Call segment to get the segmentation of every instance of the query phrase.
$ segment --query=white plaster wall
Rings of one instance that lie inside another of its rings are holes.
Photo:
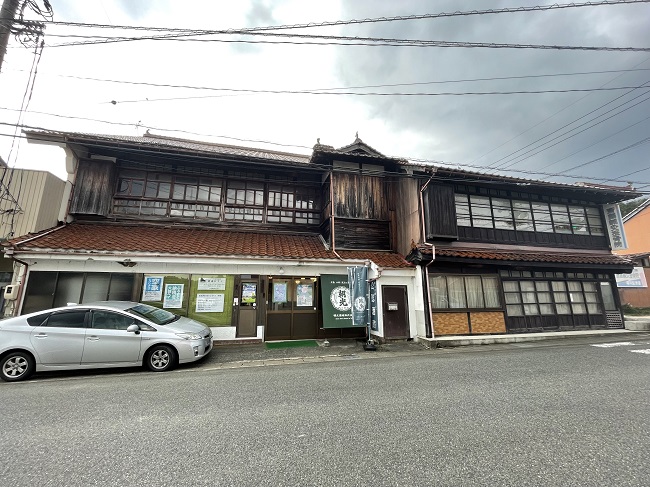
[[[45,255],[36,255],[22,254],[18,257],[29,263],[29,273],[36,271],[99,272],[110,272],[152,274],[222,274],[243,275],[265,275],[295,277],[310,277],[325,274],[334,274],[347,275],[347,266],[363,265],[363,261],[353,262],[343,262],[339,261],[321,262],[274,260],[249,260],[202,258],[198,257],[190,258],[144,255],[144,256],[92,254],[85,256],[64,257],[53,254]],[[383,307],[381,287],[385,285],[401,285],[407,288],[409,326],[410,330],[409,335],[413,338],[424,333],[422,286],[418,268],[382,270],[378,282],[379,330],[371,332],[376,336],[383,337]],[[235,327],[213,327],[213,332],[216,340],[227,339],[235,339]],[[120,264],[128,259],[136,263],[133,267],[126,267]],[[258,327],[257,337],[252,339],[263,339],[263,327]],[[371,279],[378,276],[377,268],[373,266],[370,272]]]

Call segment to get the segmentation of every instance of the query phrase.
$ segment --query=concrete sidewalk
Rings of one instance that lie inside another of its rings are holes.
[[[329,340],[316,340],[318,347],[295,347],[267,349],[264,343],[227,345],[216,344],[213,351],[200,364],[201,369],[227,369],[249,367],[271,366],[351,360],[368,360],[409,355],[428,354],[434,353],[438,349],[484,345],[503,345],[526,342],[548,341],[554,343],[562,339],[599,338],[603,341],[639,339],[650,339],[650,334],[646,332],[618,329],[614,330],[595,330],[499,335],[467,336],[448,336],[431,339],[420,338],[410,341],[399,341],[377,344],[377,351],[364,351],[364,340],[345,339]]]

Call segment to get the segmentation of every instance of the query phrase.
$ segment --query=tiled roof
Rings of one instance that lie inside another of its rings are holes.
[[[630,265],[629,259],[613,254],[604,252],[598,253],[559,252],[546,250],[532,251],[525,251],[509,250],[505,251],[474,249],[461,249],[445,247],[435,247],[435,254],[436,260],[440,257],[469,259],[476,260],[490,260],[516,262],[557,263],[576,264],[617,265]],[[422,248],[420,252],[431,255],[431,250]]]
[[[33,235],[16,238],[5,244],[20,252],[91,254],[95,253],[144,254],[164,254],[164,255],[277,258],[286,259],[318,259],[339,260],[335,253],[326,248],[319,235],[313,234],[295,234],[261,233],[202,228],[104,224],[91,224],[73,223]],[[389,268],[412,267],[401,255],[391,252],[365,251],[340,251],[339,254],[343,259],[370,260],[379,266]]]
[[[125,144],[132,145],[142,148],[168,149],[193,154],[203,154],[242,157],[288,163],[308,164],[311,156],[271,150],[189,140],[155,135],[146,133],[142,136],[111,135],[70,132],[63,132],[44,130],[37,131],[27,131],[28,137],[33,139],[46,138],[61,138],[66,141],[82,143],[91,143],[95,144],[102,143],[124,147]]]

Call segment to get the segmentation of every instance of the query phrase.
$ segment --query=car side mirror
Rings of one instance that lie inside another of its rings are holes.
[[[137,335],[140,334],[140,329],[138,325],[136,324],[132,324],[128,326],[126,330],[127,332],[131,332]]]

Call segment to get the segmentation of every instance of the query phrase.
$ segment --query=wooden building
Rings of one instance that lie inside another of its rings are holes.
[[[610,223],[605,220],[605,210],[616,213],[616,203],[638,195],[630,188],[606,188],[583,184],[573,185],[489,175],[459,170],[437,168],[433,170],[422,193],[425,236],[406,258],[424,269],[428,314],[427,331],[429,335],[506,333],[624,327],[615,280],[615,273],[629,272],[632,262],[611,252]]]
[[[22,314],[68,303],[129,299],[146,302],[210,324],[216,340],[268,340],[366,336],[366,327],[350,327],[349,300],[333,283],[347,280],[347,267],[366,265],[375,284],[378,310],[372,333],[384,338],[413,338],[418,334],[415,304],[422,296],[416,267],[395,250],[395,197],[390,176],[402,162],[386,157],[360,141],[339,149],[317,143],[311,156],[154,136],[133,137],[38,131],[28,133],[29,141],[59,145],[65,149],[69,176],[59,215],[61,225],[33,235],[12,239],[6,252],[30,266],[19,303]],[[381,309],[387,299],[397,308],[385,313]],[[326,304],[337,296],[337,310]]]

